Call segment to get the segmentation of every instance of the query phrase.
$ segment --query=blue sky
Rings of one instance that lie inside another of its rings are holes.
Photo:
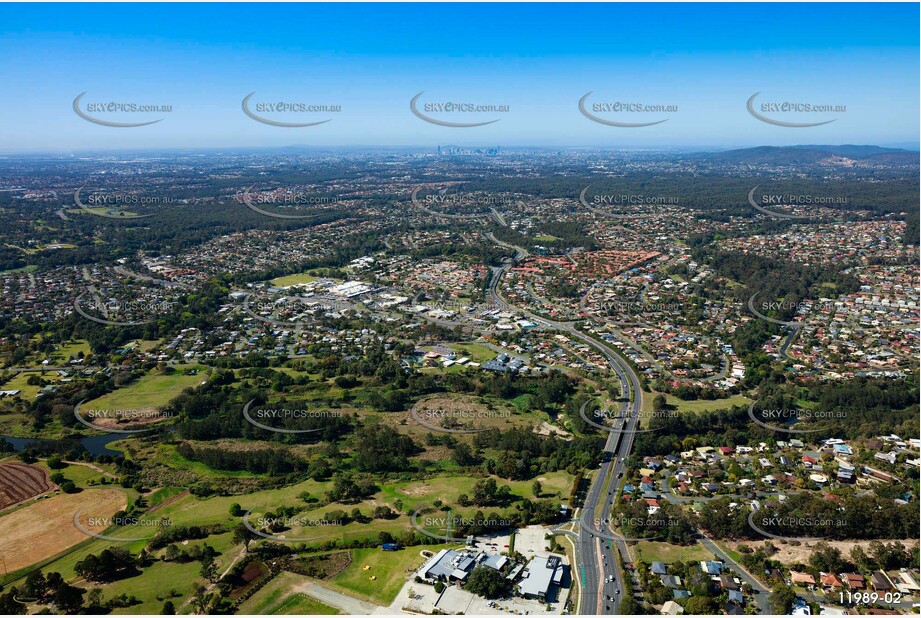
[[[0,74],[8,102],[0,113],[0,151],[119,148],[456,144],[681,148],[827,143],[917,144],[919,133],[919,4],[305,4],[102,4],[0,4]],[[164,120],[154,125],[132,128],[103,127],[79,118],[71,108],[74,97],[86,90],[84,101],[172,105],[171,113],[95,115],[117,121]],[[465,122],[502,119],[485,127],[455,128],[426,123],[410,113],[409,100],[423,90],[423,102],[453,101],[510,106],[507,113],[429,115],[440,119]],[[262,114],[281,121],[333,120],[315,127],[281,128],[258,123],[241,112],[241,99],[255,90],[254,101],[341,105],[339,113]],[[759,101],[846,105],[845,113],[764,114],[793,122],[836,119],[834,123],[808,128],[781,127],[758,121],[745,110],[747,98],[760,91]],[[624,102],[678,106],[674,113],[597,113],[602,118],[629,122],[669,120],[659,125],[637,128],[609,127],[580,115],[577,101],[591,90],[589,103]]]

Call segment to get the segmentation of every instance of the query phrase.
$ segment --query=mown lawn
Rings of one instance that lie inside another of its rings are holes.
[[[338,610],[302,593],[293,592],[294,587],[307,579],[302,576],[287,572],[283,572],[239,606],[237,613],[241,615],[334,615],[340,613]]]
[[[680,546],[662,542],[648,541],[641,541],[636,544],[635,550],[637,558],[649,563],[656,561],[667,563],[679,561],[693,561],[712,560],[714,555],[700,544],[688,546]]]
[[[422,565],[426,559],[420,555],[423,547],[411,547],[389,553],[377,548],[352,550],[352,562],[348,567],[331,580],[332,584],[365,599],[380,605],[387,606],[392,602],[402,587],[410,578],[411,573]],[[441,549],[448,547],[458,548],[458,544],[452,545],[426,545],[424,549],[437,553]],[[364,566],[370,567],[365,571]]]
[[[86,402],[81,406],[81,410],[113,409],[130,410],[162,407],[178,395],[186,388],[193,387],[208,379],[203,367],[190,366],[179,366],[174,373],[162,373],[154,371],[125,386],[94,400]],[[184,375],[183,370],[190,368],[199,368],[199,373],[192,375]]]
[[[741,395],[736,395],[728,398],[713,400],[705,400],[685,401],[671,395],[666,395],[667,403],[676,407],[678,412],[699,412],[726,409],[736,406],[746,406],[751,404],[752,400]],[[654,396],[649,396],[651,401]]]
[[[272,286],[281,287],[289,286],[293,285],[310,283],[318,279],[318,277],[305,273],[300,273],[279,277],[274,279],[270,282]]]

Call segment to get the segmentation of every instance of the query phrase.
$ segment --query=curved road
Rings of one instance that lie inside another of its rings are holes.
[[[638,377],[629,365],[608,346],[578,331],[572,323],[556,322],[536,315],[506,302],[497,291],[502,277],[513,264],[508,261],[502,266],[493,268],[487,291],[488,296],[496,305],[522,314],[534,322],[563,332],[594,348],[604,356],[621,382],[622,391],[627,398],[622,405],[620,425],[615,425],[615,431],[610,432],[604,446],[601,465],[590,486],[580,516],[580,528],[576,545],[579,564],[574,577],[579,577],[583,593],[580,604],[580,612],[584,615],[617,614],[623,594],[633,594],[622,579],[617,554],[626,562],[630,562],[627,546],[623,541],[613,542],[598,535],[596,520],[605,521],[609,518],[614,494],[622,482],[626,467],[624,461],[631,453],[642,402],[642,392]],[[492,233],[486,236],[498,245],[516,250],[515,260],[519,260],[528,255],[526,249],[498,241]]]

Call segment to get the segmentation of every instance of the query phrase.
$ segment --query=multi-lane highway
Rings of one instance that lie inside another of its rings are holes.
[[[595,348],[605,357],[620,381],[623,400],[620,414],[606,439],[600,468],[591,483],[581,511],[579,536],[576,543],[578,563],[574,575],[581,582],[580,612],[585,615],[604,614],[616,614],[623,595],[632,595],[632,583],[623,581],[618,563],[618,552],[626,563],[630,561],[626,542],[612,540],[608,524],[614,496],[623,479],[626,468],[625,460],[631,453],[642,402],[642,393],[638,377],[629,365],[605,344],[578,331],[572,323],[552,321],[507,303],[497,291],[502,277],[512,264],[507,263],[493,269],[487,291],[490,301],[501,307],[524,314],[529,319],[544,326],[559,330]],[[502,246],[516,250],[516,261],[528,255],[527,251],[520,247],[501,242],[489,233],[489,239]]]
[[[543,326],[561,331],[591,346],[604,356],[621,384],[622,401],[619,413],[610,429],[604,446],[601,464],[589,487],[579,518],[579,528],[575,542],[577,556],[573,576],[579,581],[581,592],[579,611],[582,615],[618,614],[621,603],[626,595],[632,595],[632,581],[625,581],[618,562],[618,557],[625,563],[631,562],[626,541],[612,532],[610,522],[613,500],[624,481],[626,462],[632,451],[642,406],[642,391],[638,377],[631,367],[610,346],[577,330],[573,322],[556,322],[534,314],[522,308],[510,304],[497,292],[501,279],[512,265],[511,261],[493,269],[487,290],[489,300],[497,306],[523,314],[529,319]],[[704,537],[700,541],[744,581],[757,591],[757,604],[761,614],[769,613],[768,591],[740,567],[715,544]],[[516,250],[516,262],[529,254],[522,248],[499,241],[490,233],[487,238],[499,245]]]

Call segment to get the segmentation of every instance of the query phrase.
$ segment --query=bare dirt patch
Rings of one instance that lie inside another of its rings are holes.
[[[127,506],[127,497],[122,491],[115,489],[88,489],[76,494],[59,494],[0,517],[0,554],[5,558],[7,571],[12,572],[50,558],[88,538],[73,525],[74,514],[81,510],[86,516],[80,521],[91,532],[101,532],[106,525],[90,526],[87,517],[107,518]]]
[[[50,482],[48,472],[41,468],[18,462],[7,462],[0,465],[0,510],[1,510],[51,490],[55,486]]]
[[[172,418],[161,411],[156,407],[146,407],[130,410],[119,410],[95,409],[79,410],[82,416],[98,427],[108,429],[139,429],[151,424]]]
[[[771,542],[778,551],[770,557],[785,564],[808,563],[809,558],[818,542],[801,543],[800,545],[793,545],[775,540]],[[829,545],[838,549],[845,558],[849,557],[851,550],[856,546],[861,546],[866,552],[868,545],[873,541],[825,541]],[[726,545],[737,551],[740,546],[746,545],[755,550],[763,546],[766,542],[727,542]],[[915,539],[907,540],[881,540],[885,544],[896,542],[901,543],[904,547],[915,548],[919,547],[919,540]]]
[[[525,418],[517,415],[513,406],[494,402],[486,402],[477,397],[462,395],[435,395],[418,400],[408,415],[408,424],[417,426],[425,433],[440,428],[448,432],[457,432],[455,438],[466,434],[462,432],[476,432],[491,428],[508,429],[516,425],[520,425]]]

